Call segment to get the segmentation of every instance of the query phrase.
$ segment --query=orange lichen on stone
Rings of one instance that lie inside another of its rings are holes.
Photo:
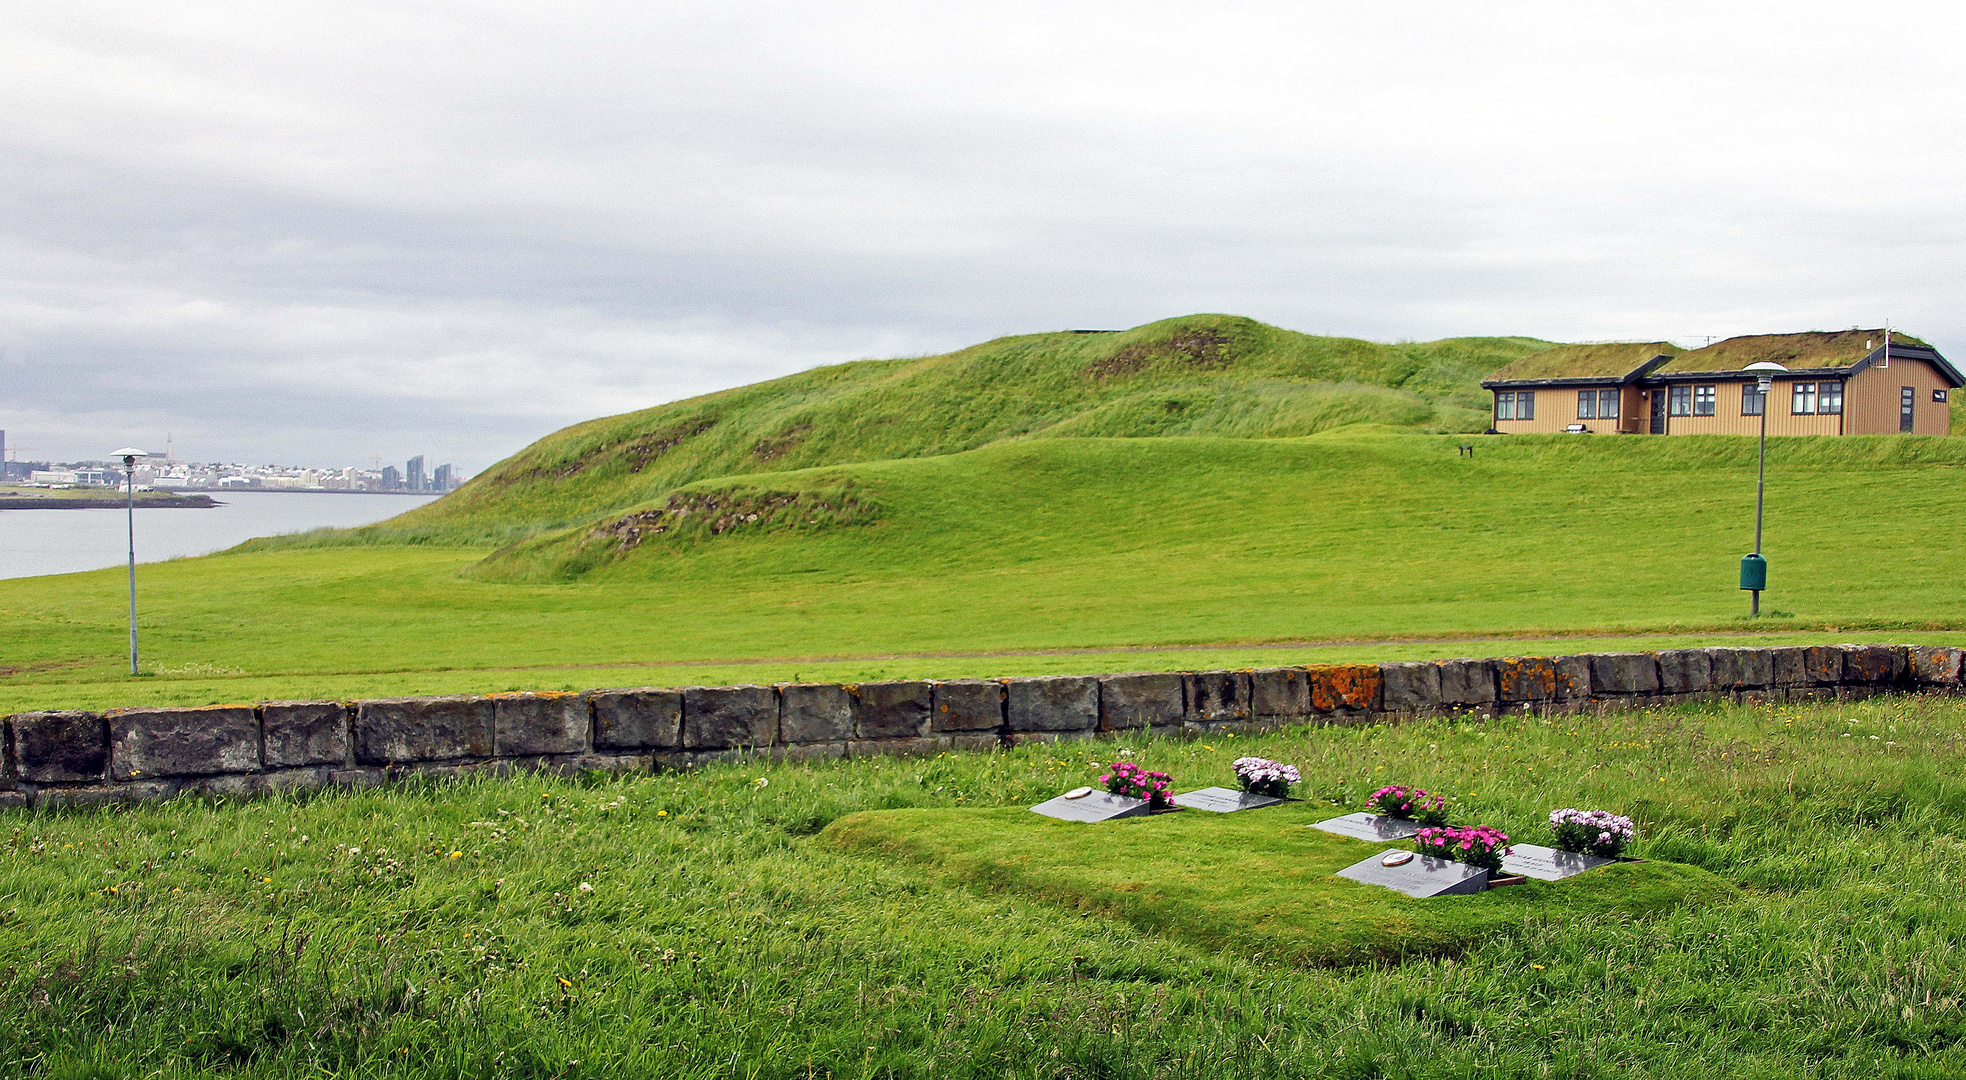
[[[1553,660],[1545,657],[1513,657],[1496,660],[1501,698],[1505,701],[1523,701],[1546,700],[1554,697],[1556,688],[1556,668]]]
[[[1377,664],[1348,664],[1344,665],[1318,665],[1307,668],[1312,710],[1321,713],[1334,712],[1341,708],[1368,710],[1375,707],[1382,687],[1382,675]]]

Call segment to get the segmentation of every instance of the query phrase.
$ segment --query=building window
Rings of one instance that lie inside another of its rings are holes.
[[[1535,393],[1531,391],[1522,391],[1517,393],[1516,412],[1516,420],[1535,420]]]
[[[1495,416],[1498,421],[1513,419],[1514,410],[1515,392],[1503,391],[1496,394]]]
[[[1743,387],[1741,416],[1760,416],[1765,414],[1767,395],[1760,391],[1756,383],[1746,383]]]
[[[1699,385],[1694,388],[1693,416],[1713,416],[1716,412],[1716,403],[1717,389],[1716,385]]]
[[[1577,416],[1580,420],[1594,419],[1597,415],[1597,404],[1598,394],[1595,389],[1587,389],[1578,391]]]
[[[1601,419],[1618,419],[1620,415],[1620,391],[1615,389],[1608,389],[1598,391],[1597,415]]]
[[[1900,433],[1909,433],[1914,431],[1914,412],[1916,396],[1916,391],[1914,387],[1903,387],[1901,392]]]
[[[1798,382],[1793,385],[1792,394],[1792,415],[1814,415],[1817,411],[1817,384],[1812,382]]]
[[[1692,386],[1682,384],[1670,386],[1669,401],[1669,411],[1671,416],[1688,416],[1692,414]]]
[[[1839,382],[1823,382],[1818,384],[1819,393],[1818,400],[1818,414],[1835,415],[1843,413],[1843,384]]]

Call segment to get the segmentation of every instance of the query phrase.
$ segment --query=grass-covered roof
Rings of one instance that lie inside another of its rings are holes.
[[[1489,380],[1506,381],[1604,377],[1622,378],[1660,355],[1675,355],[1685,350],[1666,342],[1622,342],[1591,344],[1567,344],[1540,351],[1512,362],[1489,376]]]
[[[1775,362],[1792,369],[1838,368],[1853,365],[1884,342],[1883,329],[1851,329],[1842,331],[1816,331],[1800,333],[1738,336],[1699,349],[1681,353],[1660,369],[1660,373],[1706,371],[1739,371],[1756,362]],[[1892,343],[1910,346],[1926,346],[1921,340],[1893,331]]]

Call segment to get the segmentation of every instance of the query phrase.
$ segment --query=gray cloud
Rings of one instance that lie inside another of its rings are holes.
[[[185,456],[339,464],[424,453],[476,469],[563,424],[849,358],[934,351],[1005,333],[1076,326],[1123,326],[1196,310],[1233,311],[1308,331],[1391,339],[1502,332],[1575,339],[1713,335],[1894,321],[1947,347],[1966,339],[1955,305],[1963,253],[1959,80],[1949,60],[1962,20],[1948,8],[1882,4],[1859,23],[1833,5],[1651,5],[1640,16],[1560,5],[998,4],[963,11],[902,4],[405,4],[323,0],[291,5],[0,4],[0,111],[0,427],[60,458],[174,433]]]

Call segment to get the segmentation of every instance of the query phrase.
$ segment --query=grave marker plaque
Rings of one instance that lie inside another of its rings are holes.
[[[1534,844],[1514,844],[1510,854],[1503,857],[1501,873],[1519,875],[1546,881],[1558,881],[1610,863],[1617,860],[1559,850]]]
[[[1410,819],[1398,819],[1376,814],[1360,812],[1318,822],[1311,826],[1329,832],[1371,842],[1391,841],[1411,838],[1417,833],[1418,825]]]
[[[1147,800],[1117,795],[1103,791],[1094,791],[1081,796],[1071,793],[1059,796],[1033,807],[1033,812],[1062,820],[1085,822],[1097,822],[1121,818],[1146,815],[1152,804]]]
[[[1478,893],[1486,889],[1489,875],[1487,870],[1465,864],[1423,855],[1416,856],[1396,865],[1388,866],[1383,862],[1387,857],[1412,854],[1394,849],[1375,854],[1337,872],[1337,876],[1367,884],[1383,886],[1417,898]]]
[[[1220,787],[1211,787],[1174,796],[1172,802],[1182,807],[1220,813],[1263,807],[1283,803],[1285,799]]]

